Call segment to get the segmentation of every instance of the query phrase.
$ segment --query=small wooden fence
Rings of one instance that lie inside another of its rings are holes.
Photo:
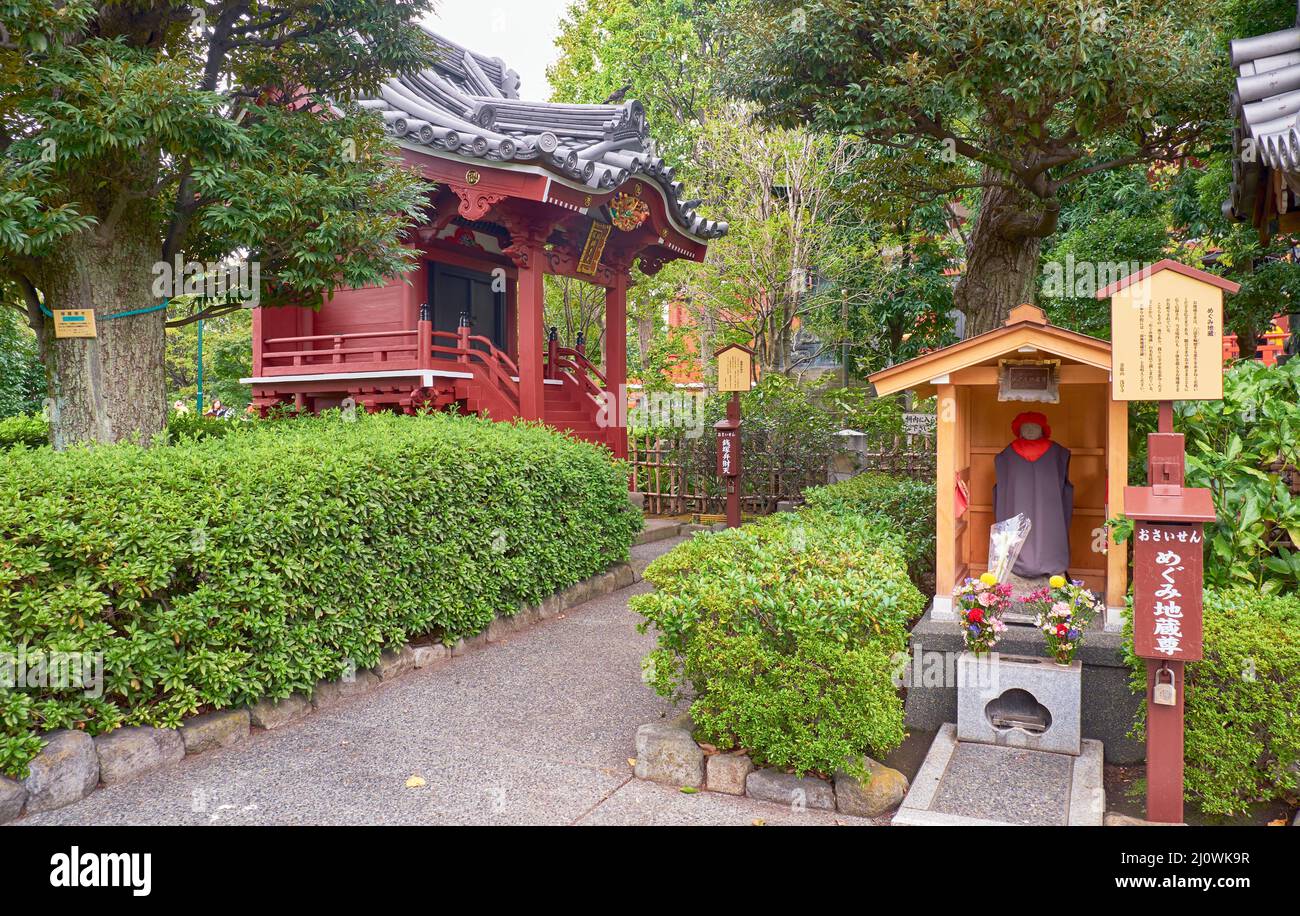
[[[925,436],[899,436],[884,440],[860,442],[857,447],[820,455],[782,453],[772,450],[743,450],[742,511],[749,514],[767,514],[776,510],[778,502],[801,499],[805,490],[870,469],[922,479],[933,479],[935,463],[933,438]],[[725,510],[725,488],[715,469],[716,442],[712,429],[695,438],[629,434],[629,459],[633,473],[632,489],[645,495],[645,511],[653,515],[722,514]]]

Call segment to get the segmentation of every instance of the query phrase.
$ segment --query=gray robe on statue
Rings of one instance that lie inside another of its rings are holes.
[[[1053,441],[1046,452],[1035,461],[1025,460],[1009,445],[995,457],[994,513],[997,522],[1023,514],[1031,520],[1031,530],[1013,568],[1014,573],[1025,578],[1062,573],[1068,569],[1070,560],[1069,531],[1073,508],[1073,487],[1068,478],[1070,451]]]

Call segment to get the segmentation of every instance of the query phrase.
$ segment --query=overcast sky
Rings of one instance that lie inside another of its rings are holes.
[[[463,46],[489,57],[500,57],[521,76],[521,96],[526,99],[549,100],[550,88],[545,78],[545,68],[559,56],[554,44],[559,23],[571,0],[440,0],[435,15],[425,21],[428,27]]]

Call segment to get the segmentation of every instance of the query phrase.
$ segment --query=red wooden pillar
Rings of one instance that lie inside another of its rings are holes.
[[[260,378],[263,374],[263,354],[264,350],[263,337],[263,315],[261,307],[252,308],[252,364],[253,376]]]
[[[543,238],[535,236],[517,240],[511,253],[518,267],[517,333],[519,382],[519,416],[526,420],[540,420],[544,418],[544,375],[543,354],[544,338],[544,259]]]
[[[616,458],[626,459],[628,455],[626,413],[623,399],[626,395],[627,371],[627,291],[628,277],[626,271],[617,271],[610,286],[606,287],[605,353],[604,358],[608,397],[612,398],[611,407],[615,408],[610,414],[616,418],[615,423],[609,432],[609,441]]]

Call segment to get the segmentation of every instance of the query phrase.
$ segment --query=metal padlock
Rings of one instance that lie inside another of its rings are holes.
[[[1173,669],[1162,667],[1157,669],[1155,681],[1153,688],[1153,703],[1157,705],[1174,706],[1177,702],[1177,693]],[[1169,674],[1168,682],[1162,682],[1161,674]]]

